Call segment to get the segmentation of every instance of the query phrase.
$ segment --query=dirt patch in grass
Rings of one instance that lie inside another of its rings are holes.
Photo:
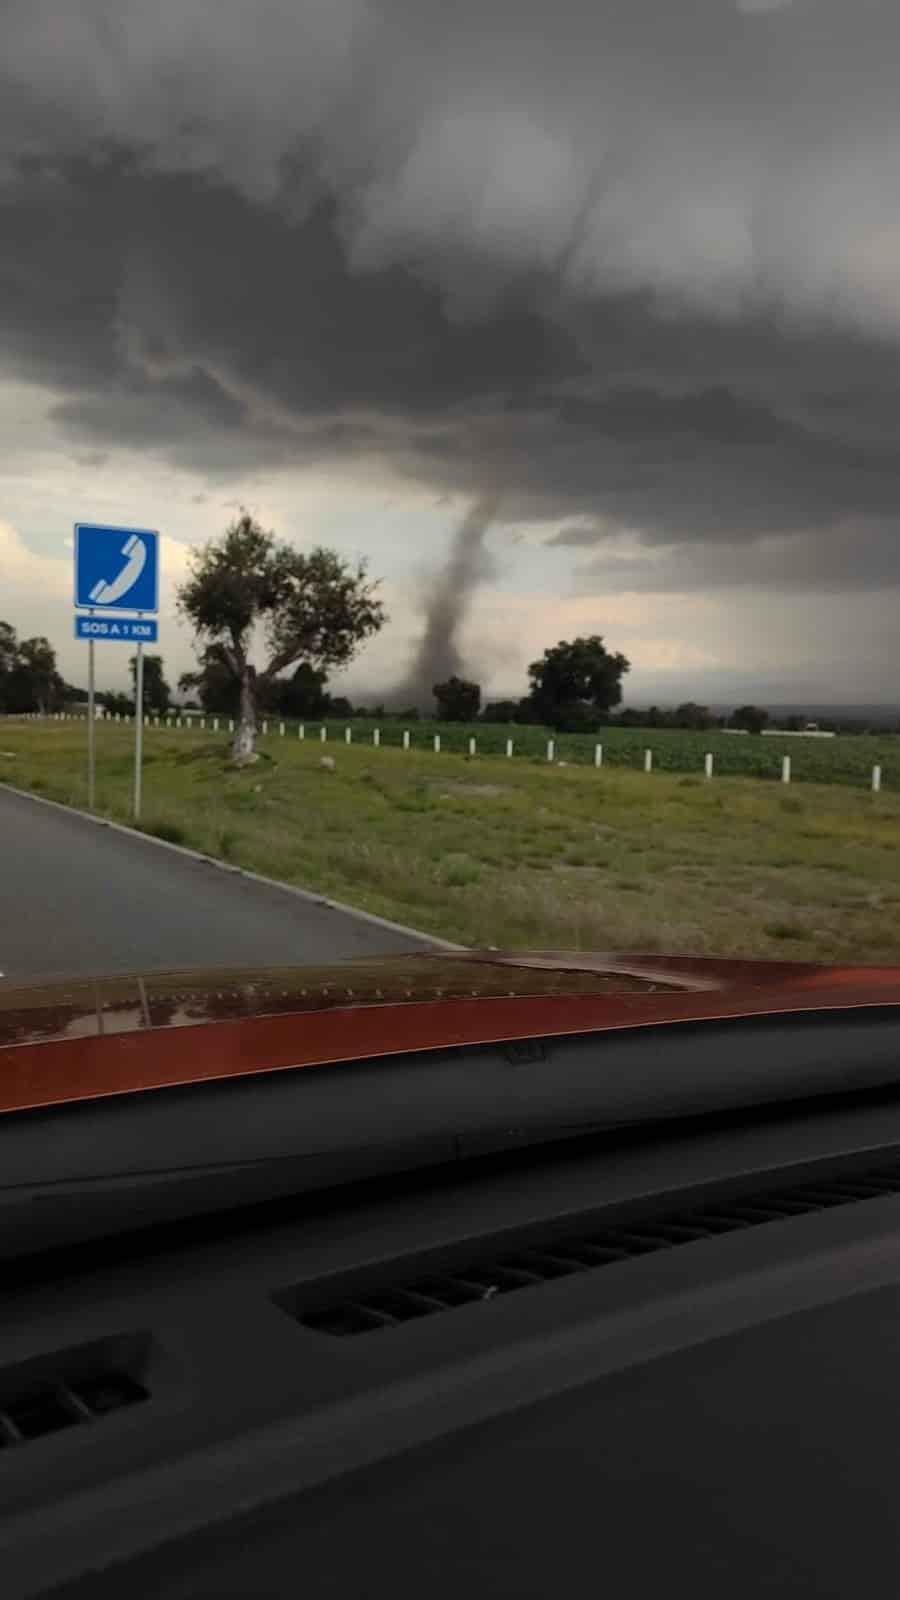
[[[482,797],[493,798],[508,792],[508,786],[494,783],[452,782],[430,783],[429,788],[433,791],[440,791],[440,799],[447,796]]]

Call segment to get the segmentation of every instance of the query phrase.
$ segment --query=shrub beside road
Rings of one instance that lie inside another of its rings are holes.
[[[623,766],[551,766],[536,755],[535,761],[425,751],[428,724],[413,724],[418,750],[328,743],[335,770],[323,769],[319,740],[271,735],[260,742],[261,761],[243,771],[228,769],[226,731],[147,729],[143,812],[147,830],[274,878],[281,878],[465,944],[690,952],[883,961],[900,960],[900,797],[886,788],[879,796],[839,783],[790,786],[722,776],[707,784],[698,772],[631,771]],[[83,808],[86,802],[84,723],[3,723],[0,727],[0,777],[14,785]],[[129,821],[134,728],[102,723],[97,730],[97,805],[112,818]],[[810,742],[809,758],[825,762],[836,744],[859,745],[855,740]],[[722,744],[761,747],[761,758],[779,741],[719,736]],[[665,734],[636,730],[638,747],[660,750]],[[700,766],[710,735],[670,735],[699,741]],[[804,740],[784,740],[797,764]],[[564,737],[557,753],[568,761]]]

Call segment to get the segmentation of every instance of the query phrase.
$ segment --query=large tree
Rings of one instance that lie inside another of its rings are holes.
[[[280,715],[297,719],[323,717],[329,711],[329,697],[326,691],[327,675],[324,670],[314,668],[306,662],[301,662],[290,677],[278,679],[270,686],[269,703]]]
[[[43,714],[52,709],[59,697],[62,681],[56,669],[56,653],[45,635],[20,641],[18,649],[19,665],[31,684],[36,709]]]
[[[712,726],[714,720],[708,707],[694,702],[684,702],[677,707],[673,715],[673,725],[680,728],[686,728],[694,730],[706,730]]]
[[[494,724],[512,724],[517,720],[520,703],[516,700],[507,699],[490,702],[485,705],[480,713],[482,722]]]
[[[730,720],[730,725],[735,728],[745,730],[752,734],[760,734],[769,721],[769,714],[767,710],[751,704],[740,706],[734,711]]]
[[[148,713],[162,715],[168,710],[171,696],[169,686],[163,675],[163,659],[161,655],[145,653],[143,661],[143,701],[145,717]],[[129,662],[133,688],[136,696],[137,657],[133,656]]]
[[[199,653],[199,671],[180,674],[178,682],[179,692],[195,700],[207,712],[223,714],[232,717],[237,716],[240,694],[239,679],[235,676],[228,663],[223,646],[215,643],[201,649]]]
[[[453,675],[445,681],[434,685],[432,691],[436,702],[437,714],[440,720],[466,723],[474,720],[478,715],[481,704],[481,689],[477,683]]]
[[[48,639],[42,636],[18,641],[14,628],[6,622],[0,622],[0,709],[16,713],[35,711],[45,713],[62,703],[64,685],[56,667],[56,654]]]
[[[594,724],[621,700],[621,679],[630,669],[630,664],[623,654],[607,652],[601,636],[594,635],[561,642],[545,651],[541,659],[529,666],[530,691],[529,698],[537,720],[558,728],[581,729]]]
[[[386,619],[383,606],[376,596],[377,585],[368,581],[365,562],[350,567],[335,552],[319,546],[306,553],[276,539],[245,511],[221,536],[193,554],[189,576],[178,592],[179,608],[193,625],[202,649],[214,646],[239,690],[239,717],[232,750],[234,760],[242,763],[254,759],[258,708],[271,682],[295,663],[304,662],[320,672],[349,664],[363,641],[380,629]],[[259,670],[250,657],[258,634],[265,650],[265,665]]]
[[[104,691],[97,696],[98,701],[105,710],[109,716],[131,717],[135,711],[135,701],[122,691]]]
[[[0,711],[12,709],[10,703],[10,685],[17,658],[18,644],[15,629],[7,622],[0,620]]]

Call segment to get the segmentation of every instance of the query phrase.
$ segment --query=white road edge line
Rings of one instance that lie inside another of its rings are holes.
[[[222,870],[237,874],[250,881],[291,895],[313,905],[326,908],[376,927],[408,937],[440,950],[461,951],[469,947],[430,935],[407,925],[401,924],[296,886],[255,873],[184,846],[178,845],[104,817],[98,816],[2,782],[0,792],[5,791],[96,825],[110,828],[132,839],[156,846]]]

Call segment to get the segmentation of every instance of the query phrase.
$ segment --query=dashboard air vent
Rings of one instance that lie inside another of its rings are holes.
[[[323,1305],[307,1298],[302,1285],[275,1298],[304,1326],[326,1335],[342,1337],[373,1332],[469,1304],[488,1302],[498,1296],[560,1278],[627,1261],[634,1257],[690,1244],[733,1231],[775,1223],[830,1208],[900,1193],[900,1161],[889,1165],[843,1172],[783,1187],[739,1193],[732,1188],[693,1207],[623,1216],[621,1210],[604,1222],[595,1215],[583,1231],[551,1236],[530,1231],[495,1253],[482,1253],[451,1263],[445,1253],[439,1270],[429,1270],[427,1258],[421,1258],[417,1269],[406,1260],[376,1281],[345,1281],[343,1292]]]
[[[107,1373],[68,1383],[64,1382],[25,1391],[5,1401],[0,1412],[0,1449],[23,1444],[52,1433],[88,1422],[148,1399],[148,1391],[136,1380],[123,1373]]]
[[[41,1353],[16,1366],[0,1369],[0,1456],[32,1441],[98,1421],[102,1418],[150,1399],[150,1371],[156,1358],[154,1341],[146,1331],[114,1335],[82,1346]]]

